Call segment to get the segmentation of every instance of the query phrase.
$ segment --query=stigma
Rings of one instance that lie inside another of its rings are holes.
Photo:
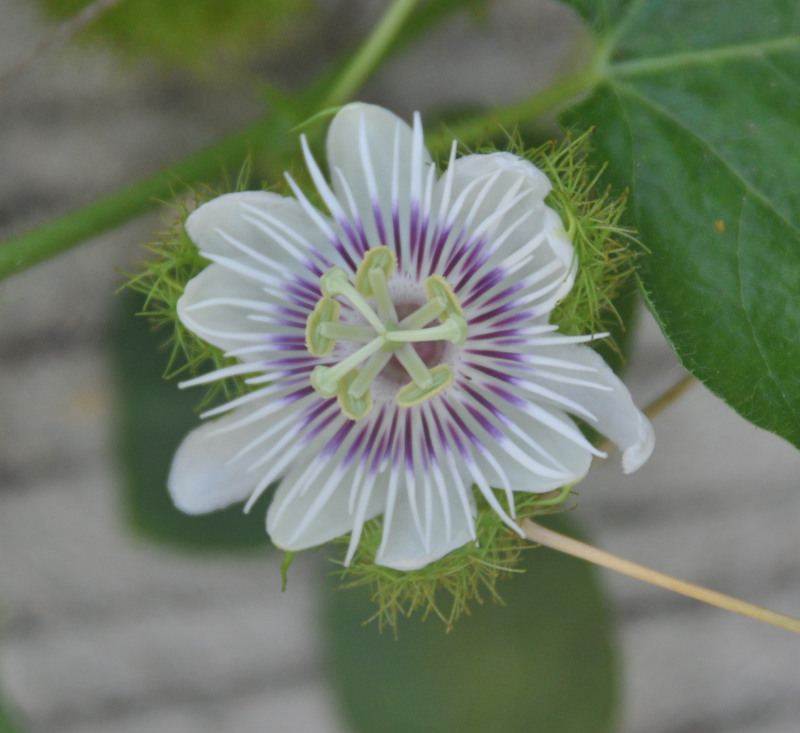
[[[311,384],[319,395],[326,398],[336,397],[343,414],[354,421],[366,417],[373,408],[372,386],[381,375],[399,382],[395,399],[401,408],[417,405],[444,391],[453,381],[454,374],[450,365],[436,362],[444,342],[460,345],[467,341],[467,324],[457,298],[447,281],[439,275],[431,275],[425,282],[425,301],[406,315],[393,300],[389,284],[396,267],[396,256],[388,247],[380,246],[367,251],[352,282],[344,269],[334,266],[321,275],[320,282],[322,296],[307,319],[305,335],[307,351],[316,358],[333,355],[338,342],[352,342],[348,354],[332,365],[317,365],[310,375]],[[357,322],[342,321],[342,302],[357,316]]]

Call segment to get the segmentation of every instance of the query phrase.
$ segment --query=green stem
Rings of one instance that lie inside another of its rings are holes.
[[[282,148],[288,147],[289,142],[282,123],[274,118],[268,118],[246,128],[227,138],[189,156],[167,170],[161,171],[28,232],[8,240],[0,246],[0,280],[63,252],[90,238],[109,230],[152,208],[160,202],[173,199],[176,190],[219,178],[222,166],[228,161],[242,161],[258,147],[259,152],[268,153],[272,160],[277,160]],[[270,150],[262,141],[271,140]]]
[[[427,137],[431,142],[445,138],[449,140],[454,138],[465,144],[471,144],[486,138],[488,133],[498,125],[511,128],[519,123],[535,120],[562,107],[565,103],[580,95],[591,91],[602,79],[602,74],[596,66],[589,66],[576,73],[564,76],[549,87],[527,98],[507,106],[495,108],[489,113],[449,125],[441,131],[432,133]]]
[[[218,179],[224,164],[238,164],[253,152],[269,156],[268,164],[274,165],[295,141],[287,133],[305,114],[305,110],[341,104],[349,98],[374,70],[389,50],[418,0],[395,0],[379,22],[375,30],[326,88],[322,103],[304,105],[297,118],[287,121],[283,116],[271,115],[220,141],[187,157],[167,170],[154,174],[35,229],[0,244],[0,280],[33,266],[119,225],[151,209],[160,202],[174,199],[174,190]]]
[[[250,153],[268,157],[268,165],[276,165],[295,140],[287,133],[307,111],[340,104],[352,95],[400,38],[400,32],[418,0],[395,0],[370,36],[363,45],[332,79],[326,80],[321,100],[307,99],[295,120],[275,115],[257,122],[227,138],[189,156],[168,169],[154,174],[44,225],[0,244],[0,280],[68,250],[84,241],[111,229],[155,207],[160,201],[172,200],[176,189],[218,179],[224,164],[238,164]],[[450,135],[468,144],[478,141],[495,125],[513,126],[523,120],[535,119],[556,109],[572,98],[593,88],[603,78],[596,65],[578,73],[564,77],[552,86],[525,100],[493,110],[490,115],[480,115],[428,136],[431,142]],[[443,3],[434,20],[443,17],[458,5]]]
[[[380,63],[384,57],[419,0],[394,0],[377,25],[332,86],[329,92],[321,100],[320,107],[324,109],[342,104],[361,86]]]

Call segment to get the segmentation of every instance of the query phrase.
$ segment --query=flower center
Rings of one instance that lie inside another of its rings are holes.
[[[333,366],[318,365],[311,374],[311,384],[320,395],[327,398],[336,396],[344,414],[355,421],[365,417],[373,407],[371,386],[381,373],[399,383],[411,378],[396,394],[397,403],[404,407],[417,405],[442,391],[454,380],[452,369],[444,364],[432,365],[443,353],[443,340],[462,345],[467,337],[467,325],[457,298],[445,280],[439,275],[430,276],[425,282],[426,302],[401,319],[387,285],[396,265],[394,253],[385,246],[369,249],[357,270],[354,285],[341,267],[333,267],[322,275],[320,282],[323,295],[308,318],[306,328],[306,346],[313,356],[324,356],[331,353],[338,340],[351,341],[361,345]],[[364,325],[340,322],[341,305],[337,297],[343,298],[365,321]]]

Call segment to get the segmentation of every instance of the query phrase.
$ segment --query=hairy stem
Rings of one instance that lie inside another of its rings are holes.
[[[522,521],[521,527],[527,538],[533,542],[613,570],[629,576],[724,609],[774,625],[800,634],[800,619],[773,611],[690,582],[684,581],[619,557],[595,547],[546,528],[527,519]]]

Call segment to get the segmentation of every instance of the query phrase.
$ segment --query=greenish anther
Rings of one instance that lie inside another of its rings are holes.
[[[356,421],[368,415],[374,405],[370,387],[394,357],[412,381],[398,390],[396,398],[400,406],[416,405],[445,389],[454,380],[452,368],[442,364],[430,367],[415,348],[414,343],[442,341],[463,344],[467,336],[467,324],[457,298],[449,284],[438,274],[427,279],[425,289],[428,300],[400,321],[388,281],[396,269],[396,256],[388,247],[375,247],[368,251],[355,274],[353,284],[344,268],[334,266],[320,277],[322,297],[309,318],[307,326],[307,344],[312,355],[326,355],[332,352],[337,340],[344,340],[364,344],[332,366],[317,365],[309,379],[316,392],[326,398],[337,397],[342,413]],[[337,296],[345,300],[367,323],[341,323]],[[395,381],[398,366],[393,366],[389,378]]]
[[[388,332],[385,337],[390,342],[419,342],[439,340],[446,340],[460,345],[465,342],[467,334],[467,324],[463,317],[451,315],[440,325],[424,329],[400,330]]]

